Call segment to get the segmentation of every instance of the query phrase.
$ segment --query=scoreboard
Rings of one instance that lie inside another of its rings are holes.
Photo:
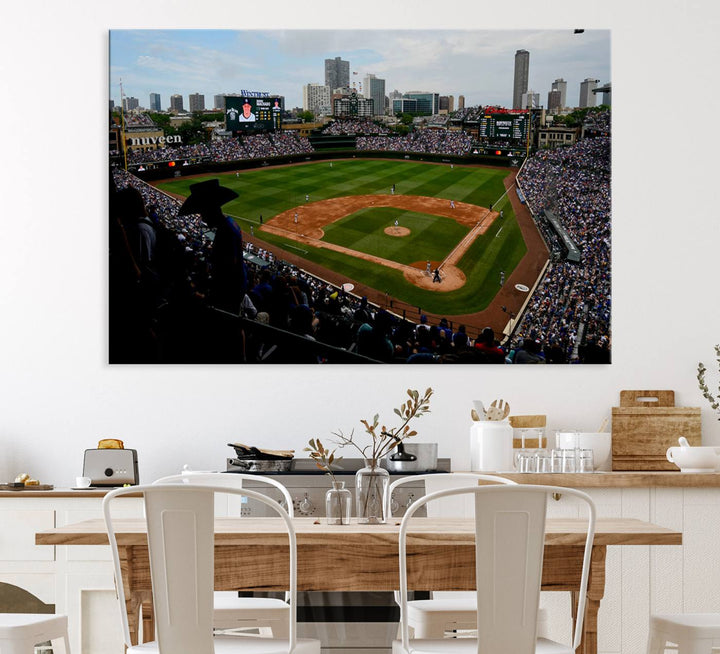
[[[510,141],[526,141],[528,134],[527,130],[529,123],[527,114],[514,114],[502,113],[500,114],[485,114],[480,118],[478,135],[480,138],[499,139]]]
[[[225,96],[225,115],[226,129],[234,133],[253,133],[279,130],[281,126],[282,108],[282,97]]]

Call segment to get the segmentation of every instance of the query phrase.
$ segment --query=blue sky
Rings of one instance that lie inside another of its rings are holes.
[[[386,91],[431,91],[446,95],[465,95],[466,105],[491,104],[511,106],[515,50],[525,49],[530,52],[530,88],[540,94],[541,104],[546,105],[551,83],[559,77],[567,81],[567,103],[577,105],[580,82],[589,77],[604,83],[610,81],[610,30],[590,30],[575,36],[572,29],[554,30],[273,30],[179,30],[111,30],[110,35],[110,97],[119,105],[121,79],[125,96],[137,96],[141,106],[148,107],[150,93],[160,93],[163,109],[168,108],[171,94],[181,93],[187,110],[189,93],[205,94],[206,106],[211,107],[214,94],[247,90],[265,91],[286,96],[286,107],[302,106],[302,85],[313,82],[324,83],[324,59],[338,56],[350,62],[351,80],[360,83],[366,74],[372,73],[386,80]]]

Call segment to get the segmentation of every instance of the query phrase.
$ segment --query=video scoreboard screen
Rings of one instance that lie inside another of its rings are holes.
[[[279,130],[281,126],[282,114],[282,97],[263,97],[225,96],[225,113],[226,129],[234,133],[241,132],[259,132]]]
[[[487,114],[482,116],[479,122],[479,138],[500,139],[510,141],[515,140],[524,142],[527,138],[527,133],[528,119],[527,114]]]

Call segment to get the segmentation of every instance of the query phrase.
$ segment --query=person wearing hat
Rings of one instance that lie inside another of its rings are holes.
[[[179,210],[179,215],[199,214],[204,222],[216,231],[209,259],[211,276],[209,292],[209,300],[216,307],[235,313],[239,313],[242,300],[245,294],[247,277],[243,259],[243,244],[241,230],[235,221],[223,213],[222,206],[239,195],[233,191],[220,185],[217,178],[190,185],[191,193]]]

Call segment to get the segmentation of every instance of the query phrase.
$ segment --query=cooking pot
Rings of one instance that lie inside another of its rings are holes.
[[[388,455],[385,459],[385,467],[392,472],[416,472],[433,471],[437,470],[437,459],[438,443],[399,443],[397,449]]]

